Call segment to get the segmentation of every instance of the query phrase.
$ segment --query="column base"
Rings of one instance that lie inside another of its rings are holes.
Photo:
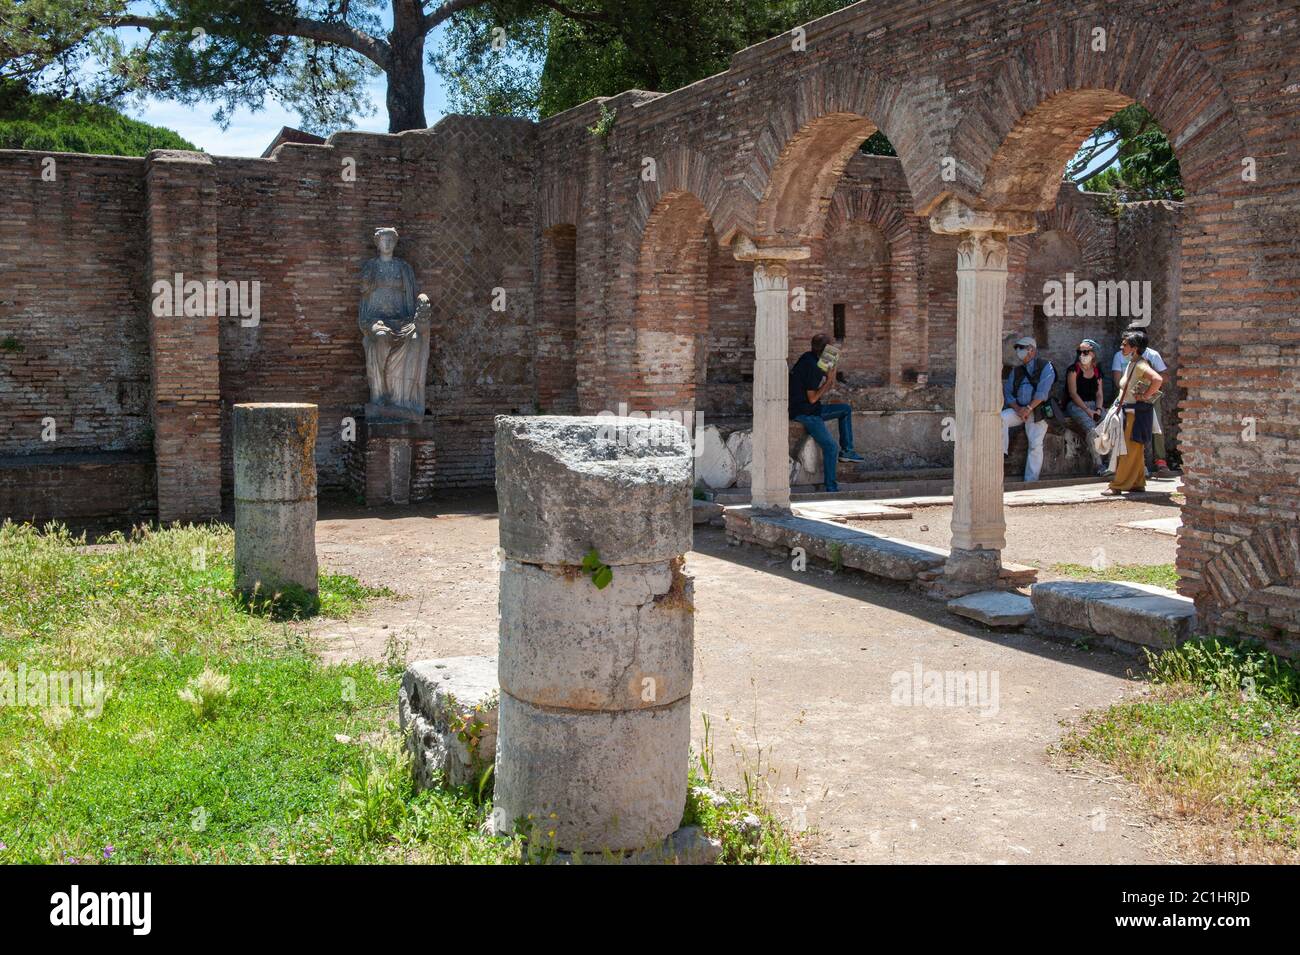
[[[997,587],[1001,570],[1000,551],[988,549],[973,549],[953,548],[945,564],[942,582],[946,593],[956,596]]]

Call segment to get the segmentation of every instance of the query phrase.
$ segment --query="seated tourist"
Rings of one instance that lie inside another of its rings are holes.
[[[865,460],[853,450],[851,407],[847,404],[822,404],[821,399],[834,383],[834,375],[823,370],[818,364],[830,340],[825,334],[818,334],[811,340],[811,350],[803,354],[792,367],[789,377],[789,416],[802,424],[821,449],[823,457],[825,489],[829,492],[839,491],[836,480],[837,460],[861,462]],[[839,430],[839,446],[833,441],[826,422],[837,419]]]
[[[1082,427],[1087,446],[1092,456],[1095,471],[1099,476],[1109,471],[1093,444],[1093,431],[1105,412],[1104,393],[1104,377],[1098,360],[1099,346],[1093,339],[1083,339],[1076,352],[1076,361],[1067,371],[1066,384],[1067,414]]]
[[[1049,426],[1042,405],[1048,401],[1055,381],[1055,372],[1051,364],[1038,358],[1036,341],[1031,337],[1024,337],[1016,341],[1014,347],[1017,363],[1004,381],[1004,401],[1006,406],[1001,414],[1003,454],[1009,453],[1009,432],[1011,428],[1024,425],[1029,447],[1024,474],[1026,483],[1039,480],[1043,458],[1043,442]]]

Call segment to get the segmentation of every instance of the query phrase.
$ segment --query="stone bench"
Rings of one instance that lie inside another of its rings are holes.
[[[789,551],[799,546],[808,556],[891,580],[912,581],[922,572],[942,567],[948,555],[944,550],[867,532],[828,521],[785,515],[758,514],[747,506],[727,507],[723,515],[728,535],[740,540]]]
[[[1061,636],[1096,635],[1133,648],[1140,646],[1168,649],[1191,637],[1196,628],[1196,614],[1192,600],[1165,589],[1137,583],[1054,581],[1035,584],[1031,590],[1036,629]]]

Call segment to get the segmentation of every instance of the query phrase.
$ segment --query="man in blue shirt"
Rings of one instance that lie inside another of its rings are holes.
[[[1026,483],[1039,480],[1043,457],[1043,441],[1048,428],[1047,419],[1035,420],[1037,409],[1048,400],[1055,381],[1055,373],[1051,363],[1038,359],[1036,341],[1031,337],[1022,337],[1014,345],[1017,362],[1004,382],[1003,392],[1006,408],[1001,412],[1003,453],[1008,454],[1010,429],[1021,425],[1025,427],[1029,448],[1024,475]]]
[[[836,480],[837,460],[861,462],[863,458],[853,450],[851,407],[847,404],[822,404],[820,399],[832,386],[834,378],[819,367],[819,360],[830,340],[825,334],[818,334],[811,340],[811,350],[803,354],[792,367],[789,377],[789,416],[802,424],[822,450],[825,488],[829,492],[839,491]],[[830,420],[838,420],[840,443],[837,447],[826,424]]]

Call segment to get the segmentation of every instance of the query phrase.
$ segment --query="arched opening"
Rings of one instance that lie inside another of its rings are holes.
[[[540,413],[555,414],[577,413],[576,328],[577,230],[572,224],[560,224],[545,230],[541,238],[540,289],[536,334],[534,340],[537,407]]]
[[[716,244],[707,210],[696,196],[681,190],[665,195],[650,213],[641,242],[637,265],[633,371],[627,394],[631,410],[679,412],[693,417],[698,385],[707,379],[709,320],[709,276],[710,246]]]

